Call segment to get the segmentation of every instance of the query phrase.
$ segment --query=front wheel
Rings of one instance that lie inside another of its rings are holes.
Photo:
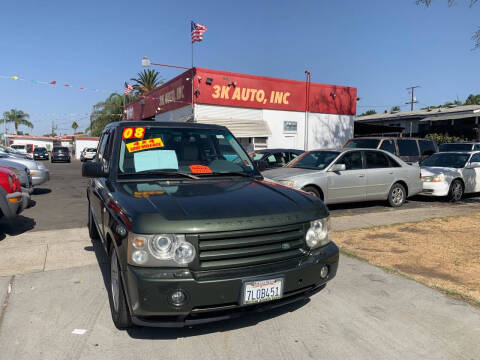
[[[404,186],[399,183],[395,183],[390,190],[388,197],[388,202],[391,207],[400,207],[405,203],[406,197],[406,191]]]
[[[113,243],[110,249],[110,276],[109,299],[112,318],[115,325],[118,329],[124,329],[132,326],[132,322],[131,317],[126,300],[118,259]]]
[[[303,191],[313,196],[321,199],[322,198],[319,192],[315,187],[311,186],[304,186],[306,187],[302,188]]]
[[[449,201],[454,202],[460,201],[462,199],[464,192],[464,188],[463,183],[459,180],[458,179],[453,181],[450,187],[450,188],[448,196]]]

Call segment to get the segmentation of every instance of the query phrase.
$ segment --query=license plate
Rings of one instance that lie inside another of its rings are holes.
[[[280,299],[283,295],[283,278],[278,278],[276,279],[258,280],[252,281],[248,281],[244,282],[243,295],[243,304],[252,304],[270,301],[277,299]]]

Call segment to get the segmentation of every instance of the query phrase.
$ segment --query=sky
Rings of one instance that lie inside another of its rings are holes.
[[[447,7],[447,0],[435,0],[430,8],[417,6],[414,0],[318,0],[314,1],[250,0],[235,1],[85,0],[24,0],[0,2],[0,114],[12,108],[20,109],[29,114],[34,129],[19,128],[36,136],[51,132],[52,120],[57,126],[57,133],[72,133],[71,124],[76,120],[83,131],[89,124],[88,114],[95,103],[102,101],[113,91],[122,91],[123,84],[142,70],[141,57],[148,56],[153,62],[191,66],[190,19],[207,26],[203,42],[195,44],[194,66],[244,73],[300,80],[305,80],[304,71],[308,69],[314,82],[356,87],[360,100],[357,105],[359,113],[372,108],[379,112],[397,105],[407,111],[409,98],[407,87],[417,85],[422,86],[416,90],[417,107],[441,104],[458,98],[463,101],[471,93],[480,93],[479,72],[480,49],[473,51],[472,33],[479,27],[480,3],[469,9],[468,0],[460,0],[452,7]],[[167,80],[179,74],[178,70],[158,67],[161,77]],[[30,80],[45,82],[58,81],[56,86],[35,83]],[[10,79],[9,76],[17,76],[25,81]]]

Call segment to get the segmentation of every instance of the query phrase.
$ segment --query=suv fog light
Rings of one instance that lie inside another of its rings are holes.
[[[148,259],[148,255],[146,251],[142,250],[138,250],[132,253],[132,259],[135,263],[140,264],[144,264],[146,263]]]
[[[320,275],[322,279],[326,278],[328,274],[329,270],[328,272],[328,267],[324,265],[324,267],[323,265],[320,271]]]
[[[186,301],[186,295],[183,291],[179,290],[176,290],[171,294],[170,299],[171,303],[176,306],[180,306],[184,304]]]

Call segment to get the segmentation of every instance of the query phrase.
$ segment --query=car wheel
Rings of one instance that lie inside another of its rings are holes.
[[[463,183],[459,180],[458,179],[453,181],[450,187],[450,188],[448,196],[449,201],[454,202],[460,201],[462,199],[464,192],[464,188]]]
[[[109,299],[112,318],[115,325],[118,329],[124,329],[132,326],[132,322],[131,317],[126,300],[118,259],[113,243],[110,249],[109,275],[110,273]]]
[[[93,215],[90,208],[90,204],[88,204],[88,227],[89,235],[92,240],[96,240],[99,239],[99,235],[98,231],[94,222]]]
[[[311,186],[307,186],[301,189],[303,190],[303,191],[308,193],[309,194],[313,196],[321,199],[322,198],[319,192],[315,187]]]
[[[406,191],[404,186],[399,183],[395,183],[390,190],[388,197],[388,202],[391,207],[400,207],[405,203],[406,197]]]

